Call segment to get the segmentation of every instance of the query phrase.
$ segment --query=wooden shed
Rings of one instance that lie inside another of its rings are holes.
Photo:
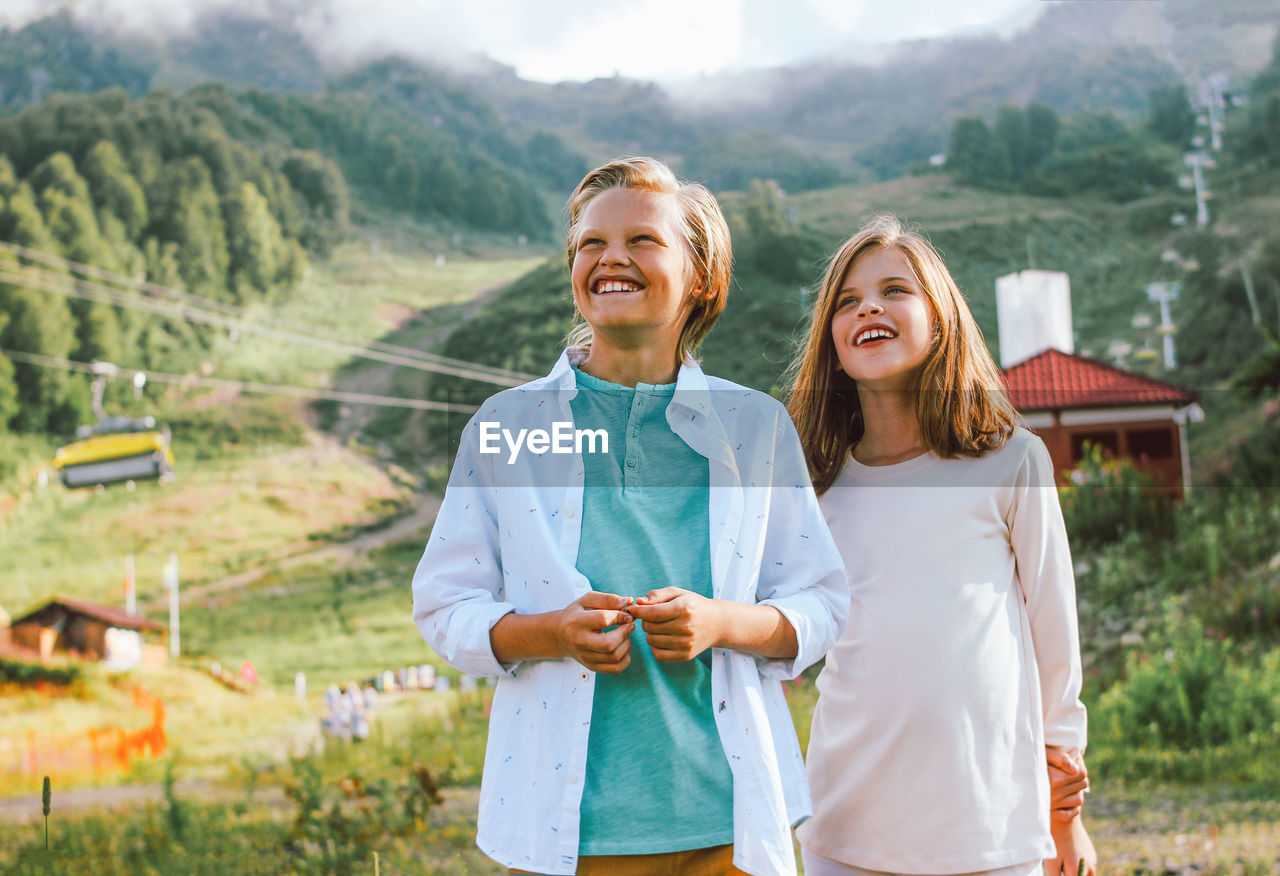
[[[1130,460],[1171,494],[1181,496],[1190,483],[1190,466],[1185,430],[1186,422],[1199,414],[1195,393],[1182,387],[1123,370],[1101,362],[1055,349],[1048,349],[1005,370],[1004,375],[1012,402],[1031,429],[1044,440],[1062,483],[1080,465],[1085,443],[1099,446],[1111,457]]]
[[[119,608],[62,597],[56,597],[10,622],[10,634],[13,644],[38,653],[42,660],[58,652],[96,661],[109,657],[108,639],[116,635],[111,630],[131,631],[141,637],[163,637],[164,626],[148,619],[131,615]]]

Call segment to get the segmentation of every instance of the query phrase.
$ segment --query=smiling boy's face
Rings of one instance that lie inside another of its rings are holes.
[[[675,196],[626,188],[611,188],[602,192],[586,204],[581,213],[571,276],[575,304],[591,328],[597,340],[628,345],[670,343],[674,350],[691,309],[691,284],[695,273],[678,217],[679,206]]]

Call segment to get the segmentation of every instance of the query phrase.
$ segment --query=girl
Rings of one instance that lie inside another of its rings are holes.
[[[1085,711],[1078,699],[1081,681],[1072,569],[1050,461],[1042,442],[1020,426],[966,303],[940,257],[924,239],[888,217],[874,221],[842,245],[828,266],[805,349],[796,360],[790,404],[827,522],[846,562],[852,591],[850,623],[825,663],[807,752],[816,816],[798,829],[807,876],[878,871],[905,874],[999,873],[1003,876],[1032,876],[1043,858],[1074,876],[1081,859],[1092,874],[1096,857],[1078,814],[1051,824],[1046,745],[1052,762],[1070,763],[1085,746]]]
[[[726,222],[709,190],[677,180],[661,162],[639,157],[612,162],[588,173],[571,198],[567,253],[579,326],[550,375],[487,400],[464,431],[446,495],[413,583],[414,617],[423,635],[448,662],[467,673],[500,677],[492,706],[481,793],[477,843],[490,857],[517,871],[562,874],[794,874],[790,826],[810,814],[800,750],[778,680],[798,675],[836,642],[848,609],[848,582],[808,480],[803,454],[784,407],[770,397],[703,374],[691,355],[725,306],[731,260]],[[580,429],[605,440],[567,453],[548,447],[547,435],[578,435]],[[519,454],[486,442],[486,436],[540,434]]]

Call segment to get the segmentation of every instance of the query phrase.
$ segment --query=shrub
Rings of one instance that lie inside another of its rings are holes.
[[[41,683],[59,687],[68,687],[83,681],[83,674],[80,667],[72,664],[52,666],[4,658],[0,658],[0,685],[11,684],[22,686],[33,686]]]
[[[1073,477],[1073,484],[1060,490],[1060,498],[1068,532],[1074,544],[1081,547],[1104,544],[1119,540],[1129,533],[1167,533],[1173,522],[1170,501],[1159,491],[1151,477],[1141,472],[1129,461],[1108,459],[1101,447],[1086,442],[1080,465]]]
[[[1231,640],[1218,631],[1205,628],[1197,618],[1178,621],[1174,613],[1143,651],[1129,654],[1124,678],[1101,695],[1090,718],[1094,738],[1090,750],[1105,767],[1103,772],[1143,778],[1245,780],[1266,779],[1256,768],[1280,754],[1280,649],[1250,659],[1251,648],[1238,655]]]

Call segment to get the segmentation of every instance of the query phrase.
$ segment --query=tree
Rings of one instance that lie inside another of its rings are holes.
[[[69,259],[103,268],[112,269],[116,267],[114,256],[105,246],[92,204],[88,199],[82,200],[68,196],[63,190],[51,187],[44,190],[40,196],[40,202],[49,233],[58,244],[59,251]]]
[[[539,131],[531,136],[525,147],[525,157],[522,167],[556,192],[571,190],[589,169],[584,158],[570,149],[559,136],[545,131]]]
[[[465,179],[455,160],[449,154],[441,154],[425,159],[424,184],[425,194],[432,208],[441,215],[455,217],[460,216],[464,210],[466,202],[464,193]]]
[[[789,284],[801,282],[805,275],[805,243],[784,214],[782,207],[783,194],[774,181],[753,180],[749,186],[745,217],[747,229],[747,240],[741,249],[743,261],[766,276],[780,283]]]
[[[1252,81],[1250,89],[1255,97],[1264,97],[1280,91],[1280,31],[1278,31],[1272,45],[1272,56],[1268,65],[1261,70]]]
[[[1158,85],[1150,91],[1146,127],[1159,138],[1181,148],[1189,143],[1194,132],[1195,118],[1190,106],[1185,85],[1178,83]]]
[[[12,164],[6,155],[0,153],[0,204],[17,190],[18,180]]]
[[[177,259],[182,279],[191,290],[203,294],[217,294],[225,291],[230,260],[218,195],[214,189],[209,170],[198,156],[189,156],[166,164],[157,177],[148,198],[152,206],[151,232],[164,241],[177,243]]]
[[[7,315],[8,321],[0,332],[0,347],[69,359],[76,346],[74,323],[71,312],[64,298],[20,286],[0,283],[0,312]],[[11,422],[21,431],[69,431],[84,408],[83,391],[78,395],[66,372],[17,363],[14,367],[14,381],[17,390],[18,408]],[[6,254],[0,254],[0,267],[11,268],[14,258]]]
[[[52,189],[63,193],[73,199],[91,203],[87,181],[77,172],[72,158],[65,152],[54,152],[36,166],[27,179],[36,193],[42,195],[48,190]]]
[[[116,312],[110,305],[100,302],[81,302],[74,303],[72,309],[76,318],[78,343],[73,358],[83,361],[118,361],[124,349],[119,322]]]
[[[0,352],[0,435],[8,430],[10,421],[15,417],[18,411],[18,394],[13,363]],[[0,337],[4,336],[4,330],[9,321],[9,317],[4,312],[0,312]]]
[[[1124,125],[1114,114],[1107,112],[1084,111],[1069,117],[1058,136],[1058,151],[1063,154],[1086,151],[1094,148],[1112,146],[1127,146],[1134,142],[1134,137]]]
[[[0,203],[0,238],[22,246],[48,251],[55,249],[55,245],[29,185],[25,181],[18,184],[6,200]]]
[[[340,225],[347,221],[350,207],[349,192],[341,172],[333,161],[316,152],[309,150],[296,150],[282,163],[282,170],[292,187],[303,199],[313,212]]]
[[[1027,125],[1027,159],[1029,168],[1033,169],[1041,165],[1053,153],[1060,126],[1059,116],[1053,107],[1038,101],[1029,104],[1026,111]]]
[[[230,271],[230,287],[239,301],[246,302],[270,297],[282,283],[289,255],[282,234],[266,200],[251,182],[244,182],[238,191],[224,200],[224,211]]]
[[[995,128],[995,137],[1003,147],[1008,157],[1008,165],[1011,179],[1019,180],[1027,173],[1031,166],[1030,157],[1029,128],[1026,114],[1015,105],[1005,104],[999,109]]]
[[[963,184],[986,188],[1008,180],[1009,170],[1007,154],[996,141],[987,125],[980,117],[962,117],[957,119],[953,126],[947,160],[947,166]]]
[[[99,142],[88,152],[83,162],[84,177],[87,181],[95,204],[120,219],[129,238],[136,240],[148,223],[148,214],[146,200],[142,187],[129,171],[118,149],[112,141],[104,140]]]

